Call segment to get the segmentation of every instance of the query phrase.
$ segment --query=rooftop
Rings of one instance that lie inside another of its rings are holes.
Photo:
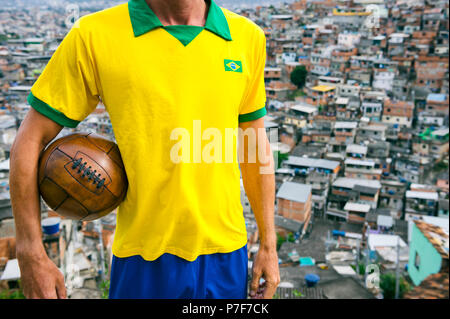
[[[381,185],[380,181],[376,180],[358,179],[342,177],[335,180],[332,185],[335,187],[353,188],[357,185],[364,186],[372,188],[380,189]]]
[[[445,102],[447,99],[447,95],[445,94],[430,93],[427,97],[427,103],[428,101]]]
[[[449,299],[449,274],[444,272],[430,275],[424,280],[422,281],[420,285],[414,288],[403,296],[404,299]]]
[[[275,214],[275,225],[283,228],[294,233],[298,231],[303,227],[304,223],[298,221],[293,219],[283,217],[283,216]]]
[[[346,128],[353,129],[357,127],[358,126],[358,122],[347,122],[337,121],[334,126],[335,130],[337,128]]]
[[[347,144],[346,151],[348,153],[359,153],[366,154],[367,152],[367,146],[360,145],[354,144],[349,144],[348,146]]]
[[[352,165],[369,166],[373,167],[375,166],[375,162],[367,160],[360,160],[349,158],[348,157],[345,161],[345,164],[348,165]]]
[[[320,85],[310,88],[315,91],[324,92],[326,92],[334,90],[336,88],[335,86],[323,85]]]
[[[338,167],[340,163],[336,161],[321,159],[304,157],[290,156],[289,157],[284,163],[288,165],[296,166],[309,167],[320,168],[325,169],[334,170]]]
[[[318,108],[314,106],[305,104],[295,104],[290,107],[290,109],[304,113],[306,113],[310,114],[316,112],[318,112]]]
[[[348,211],[352,211],[357,212],[367,213],[370,211],[371,207],[370,205],[366,204],[355,203],[351,202],[347,202],[344,208],[344,210]]]
[[[449,257],[449,236],[448,231],[444,231],[441,227],[418,220],[414,220],[415,224],[418,228],[429,241],[442,257],[448,259]]]
[[[292,182],[284,182],[281,186],[277,193],[276,197],[281,198],[292,201],[305,203],[308,199],[311,193],[312,187],[313,186]]]
[[[397,247],[398,244],[401,247],[406,247],[407,245],[402,239],[401,237],[396,235],[382,234],[369,234],[368,239],[368,246],[370,250],[374,250],[378,247]]]
[[[406,192],[406,198],[421,199],[438,200],[438,194],[437,192],[421,191],[413,191],[409,190],[407,191]]]

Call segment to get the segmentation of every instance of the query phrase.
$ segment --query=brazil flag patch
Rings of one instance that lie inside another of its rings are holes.
[[[224,59],[224,61],[225,71],[238,72],[242,73],[242,62],[240,61],[232,60],[228,59]]]

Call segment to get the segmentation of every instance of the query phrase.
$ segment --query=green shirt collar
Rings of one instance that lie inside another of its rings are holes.
[[[142,35],[156,28],[163,26],[159,19],[144,0],[129,0],[128,5],[129,13],[132,26],[135,37]],[[211,0],[207,18],[204,28],[229,41],[232,41],[229,28],[228,23],[220,7],[212,0]]]

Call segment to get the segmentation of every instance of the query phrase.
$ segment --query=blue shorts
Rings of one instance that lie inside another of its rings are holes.
[[[113,257],[111,271],[109,298],[114,299],[148,299],[152,298],[163,299],[243,299],[247,298],[247,286],[248,266],[247,245],[230,253],[219,253],[198,256],[196,260],[191,262],[171,254],[166,253],[153,261],[146,261],[139,255],[123,258]]]

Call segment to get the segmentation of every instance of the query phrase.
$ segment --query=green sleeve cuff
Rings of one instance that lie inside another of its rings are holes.
[[[55,122],[60,125],[71,128],[75,128],[80,122],[67,117],[61,112],[53,108],[33,95],[31,91],[27,98],[28,103],[37,111]]]
[[[241,114],[239,116],[239,121],[240,123],[245,122],[252,121],[260,118],[266,115],[267,113],[266,109],[267,108],[263,107],[251,113]]]

